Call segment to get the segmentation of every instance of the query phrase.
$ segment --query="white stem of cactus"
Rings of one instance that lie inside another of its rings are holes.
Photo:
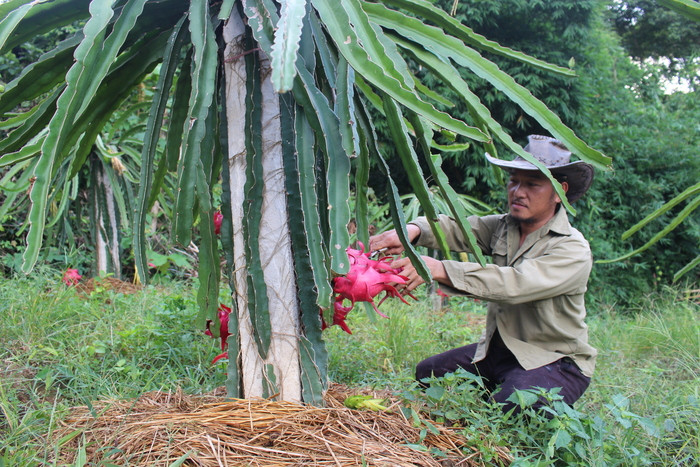
[[[237,294],[234,298],[239,319],[239,329],[243,397],[259,397],[263,395],[264,367],[271,364],[274,368],[276,383],[280,400],[301,401],[301,377],[298,342],[300,329],[294,268],[287,218],[285,181],[282,159],[279,98],[273,89],[270,78],[270,61],[262,56],[261,77],[246,77],[243,43],[244,25],[236,9],[227,23],[224,32],[226,43],[226,91],[229,144],[229,158],[234,252],[235,282]],[[248,310],[245,249],[242,223],[245,199],[246,155],[244,131],[246,79],[262,79],[261,88],[263,94],[262,127],[264,181],[262,215],[259,240],[259,254],[267,287],[272,332],[270,349],[266,359],[261,358],[253,336],[253,327]]]

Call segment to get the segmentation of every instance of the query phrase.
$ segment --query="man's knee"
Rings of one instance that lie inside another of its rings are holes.
[[[474,373],[474,365],[472,362],[476,348],[476,344],[472,344],[429,357],[420,362],[416,367],[416,379],[419,381],[432,376],[441,377],[448,373],[455,372],[458,368],[462,368],[470,372]]]
[[[440,377],[444,374],[435,374],[435,355],[422,361],[418,363],[416,367],[415,374],[416,379],[422,386],[427,387],[427,385],[422,381],[425,379],[434,376]]]

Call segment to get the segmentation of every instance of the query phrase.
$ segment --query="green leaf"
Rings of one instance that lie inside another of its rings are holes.
[[[185,245],[190,243],[192,236],[193,214],[195,198],[196,168],[201,149],[202,142],[208,131],[206,123],[216,86],[217,54],[218,49],[214,30],[209,18],[208,2],[204,0],[193,0],[190,5],[189,16],[189,29],[194,49],[191,92],[189,102],[189,110],[183,132],[183,143],[178,171],[178,189],[175,203],[174,220],[174,239],[179,243]]]
[[[627,230],[622,234],[621,239],[625,240],[645,226],[650,222],[669,211],[671,209],[686,199],[696,195],[700,193],[700,183],[698,183],[688,188],[678,195],[654,211],[639,222]]]
[[[405,170],[413,191],[428,219],[429,223],[442,252],[446,259],[451,259],[451,253],[445,235],[437,224],[438,217],[433,204],[432,197],[413,147],[401,112],[397,104],[385,95],[384,100],[384,107],[388,125],[398,154]]]
[[[539,399],[538,395],[531,390],[520,390],[516,389],[511,396],[508,397],[508,401],[516,404],[521,407],[529,407],[536,403]]]
[[[564,125],[558,116],[532,95],[529,90],[516,83],[512,77],[498,68],[496,64],[485,59],[476,51],[464,45],[462,41],[454,37],[446,35],[441,29],[427,25],[422,21],[379,5],[373,5],[368,11],[372,20],[383,26],[394,30],[399,34],[438,56],[449,58],[470,70],[480,77],[486,80],[520,106],[527,113],[532,116],[555,137],[561,141],[573,152],[586,161],[606,170],[610,168],[611,159],[590,147],[576,136],[573,131]]]
[[[336,86],[335,90],[336,98],[334,109],[339,121],[339,128],[345,152],[350,158],[355,158],[359,152],[359,148],[357,124],[354,120],[355,109],[354,108],[354,71],[348,65],[348,63],[341,56],[338,61]]]
[[[84,18],[88,16],[87,0],[53,0],[49,1],[39,2],[24,15],[19,25],[5,41],[0,50],[1,55],[17,46],[45,33]],[[0,18],[6,18],[12,11],[29,2],[25,0],[11,1],[0,5]]]
[[[172,98],[171,112],[167,130],[167,135],[164,170],[176,171],[180,155],[180,148],[183,138],[183,134],[189,110],[189,97],[192,91],[192,76],[191,72],[192,56],[192,49],[190,48],[183,61]],[[152,193],[149,205],[153,205],[154,197]],[[159,185],[154,180],[154,188]]]
[[[214,159],[215,140],[217,136],[216,131],[210,131],[205,136],[200,146],[200,156],[196,165],[196,188],[198,196],[200,219],[199,227],[200,237],[200,242],[198,258],[198,275],[200,285],[197,292],[197,302],[199,306],[199,312],[195,321],[195,326],[199,329],[204,329],[208,320],[215,321],[218,317],[220,265],[218,250],[218,239],[214,229],[214,213],[211,190]],[[217,106],[212,104],[207,117],[207,128],[217,128]]]
[[[393,224],[399,238],[405,250],[405,254],[411,261],[416,270],[426,283],[432,283],[432,275],[423,260],[409,240],[406,228],[406,221],[397,187],[391,176],[390,168],[383,157],[378,147],[376,134],[367,110],[360,101],[356,102],[358,122],[364,133],[367,137],[367,141],[371,146],[371,151],[378,159],[380,163],[379,168],[384,174],[389,184],[389,206]]]
[[[24,163],[25,164],[16,164],[4,173],[2,178],[0,180],[0,190],[12,192],[24,191],[28,188],[25,184],[21,184],[16,177],[17,173],[25,169],[28,164]]]
[[[285,92],[292,89],[294,78],[296,74],[295,65],[303,23],[303,18],[306,13],[306,0],[286,0],[282,5],[280,17],[275,30],[271,54],[272,68],[272,81],[276,92]]]
[[[37,139],[37,142],[27,145],[18,151],[5,154],[0,160],[0,167],[15,164],[37,156],[41,153],[41,150],[45,137]]]
[[[369,136],[364,132],[358,132],[360,149],[358,158],[356,159],[355,176],[355,219],[357,230],[357,240],[367,247],[369,246],[369,213],[368,186],[370,169],[369,150],[367,138]]]
[[[503,142],[511,151],[536,165],[548,178],[552,183],[564,206],[575,216],[576,210],[569,204],[561,185],[551,174],[547,168],[519,145],[513,141],[511,137],[491,115],[489,110],[482,104],[478,97],[470,90],[468,85],[462,78],[460,74],[449,61],[441,59],[437,56],[410,42],[397,38],[397,43],[403,47],[415,60],[441,78],[443,82],[457,94],[467,106],[471,113],[477,121],[482,122],[484,126],[482,130],[492,133],[495,137]]]
[[[700,196],[698,196],[690,202],[674,219],[642,246],[622,256],[612,259],[595,261],[597,263],[605,264],[624,260],[644,251],[650,247],[673,230],[694,211],[700,206]]]
[[[294,100],[290,94],[285,94],[280,97],[281,101],[281,113],[282,151],[285,174],[285,181],[288,197],[289,227],[297,281],[297,287],[303,334],[300,338],[299,344],[302,390],[302,398],[304,402],[316,405],[323,405],[323,392],[327,386],[327,352],[322,337],[321,321],[319,317],[319,289],[316,284],[317,275],[313,265],[311,250],[315,250],[315,254],[322,250],[318,220],[317,196],[313,184],[315,179],[313,171],[314,162],[306,164],[309,157],[313,159],[313,135],[302,111],[296,112]],[[323,264],[319,275],[323,278],[321,283],[330,303],[330,291],[327,268]]]
[[[196,451],[188,451],[188,452],[184,454],[169,465],[169,467],[180,467],[187,460],[192,456],[197,454]]]
[[[68,131],[64,139],[64,147],[71,148],[78,144],[77,148],[72,156],[70,177],[75,176],[81,168],[92,149],[93,144],[106,123],[110,120],[112,115],[132,92],[133,88],[139,84],[145,75],[151,72],[161,58],[161,50],[167,39],[165,33],[157,36],[148,36],[120,55],[118,62],[109,74],[103,80],[96,92],[94,97]],[[60,162],[70,155],[64,153],[59,159]]]
[[[425,390],[425,394],[427,398],[434,400],[432,401],[437,401],[441,400],[445,393],[445,388],[435,385],[431,385]]]
[[[365,47],[372,47],[381,50],[381,45],[377,45],[378,39],[373,36],[359,36],[353,28],[346,8],[352,9],[357,4],[357,0],[343,0],[336,2],[329,2],[325,0],[313,0],[313,6],[319,13],[321,18],[339,50],[358,74],[405,106],[422,115],[429,120],[442,127],[479,141],[488,141],[487,137],[480,131],[465,124],[436,109],[431,105],[422,100],[415,90],[407,90],[404,84],[398,79],[393,76],[394,72],[371,60]]]
[[[404,89],[410,91],[414,88],[413,77],[405,61],[398,51],[396,45],[383,32],[379,26],[370,22],[368,16],[362,8],[360,2],[355,0],[348,0],[343,3],[344,9],[348,13],[349,21],[360,40],[360,44],[366,51],[368,60],[376,61],[386,71],[387,75],[396,79]]]
[[[697,255],[692,261],[687,264],[682,268],[675,273],[673,277],[673,282],[675,282],[679,280],[683,275],[691,270],[700,264],[700,255]]]
[[[79,112],[80,104],[91,100],[93,96],[87,94],[87,89],[94,86],[93,81],[101,81],[102,77],[94,72],[104,62],[112,63],[115,58],[101,53],[103,40],[107,27],[112,16],[111,2],[96,2],[91,4],[91,18],[84,27],[85,38],[76,49],[75,54],[76,62],[66,75],[66,88],[58,100],[57,110],[48,127],[49,132],[42,148],[42,154],[34,172],[35,182],[30,194],[32,204],[29,216],[30,227],[27,237],[27,248],[24,253],[22,270],[27,273],[32,269],[38,257],[45,225],[45,213],[48,193],[55,162],[63,150],[64,140]]]
[[[151,188],[155,155],[170,90],[178,63],[178,58],[184,41],[187,36],[183,27],[185,17],[183,17],[174,29],[167,43],[163,56],[163,62],[148,118],[141,157],[141,172],[135,214],[136,218],[134,228],[133,243],[136,273],[143,284],[147,283],[147,263],[145,247],[146,243],[145,234],[146,217],[148,209],[148,199]]]
[[[223,0],[218,15],[218,19],[223,20],[228,20],[231,15],[235,2],[235,0]]]
[[[567,76],[576,76],[573,70],[557,66],[500,45],[478,34],[441,9],[424,0],[384,0],[385,4],[393,5],[415,14],[419,18],[433,22],[446,32],[463,41],[468,45],[478,48],[486,52],[518,60],[544,70]],[[373,5],[364,1],[363,8],[370,11]]]
[[[658,3],[688,18],[697,22],[700,22],[700,3],[695,0],[658,0]]]
[[[244,188],[245,198],[243,209],[243,233],[247,273],[246,277],[247,283],[248,311],[252,322],[253,334],[259,353],[263,359],[267,356],[271,342],[271,327],[268,296],[260,254],[260,241],[264,179],[262,129],[262,97],[260,77],[261,73],[257,54],[249,54],[245,56],[246,68],[246,111],[245,120],[246,176]],[[245,36],[245,50],[250,50],[254,48],[253,38]]]
[[[47,92],[51,91],[65,81],[66,72],[74,62],[73,54],[75,49],[83,38],[83,34],[79,33],[62,42],[54,49],[40,56],[38,60],[25,67],[20,74],[6,85],[5,92],[0,95],[0,115],[11,111],[24,102],[30,101]]]
[[[9,36],[15,29],[19,23],[29,11],[33,7],[37,4],[34,1],[29,3],[25,3],[2,18],[0,22],[0,50],[4,48],[4,44]]]
[[[316,165],[314,146],[314,134],[305,113],[297,111],[295,122],[295,145],[297,153],[298,183],[305,229],[300,232],[307,239],[309,256],[318,301],[317,305],[320,309],[332,311],[332,288],[330,284],[330,260],[322,234],[319,203],[314,169]],[[291,233],[295,233],[294,228]]]
[[[426,96],[439,103],[449,108],[454,107],[454,103],[446,98],[435,92],[421,83],[416,77],[414,84],[417,90]]]
[[[454,189],[450,186],[448,178],[441,167],[442,163],[441,156],[430,154],[429,144],[432,139],[429,128],[426,122],[420,118],[417,114],[411,113],[408,118],[412,123],[417,135],[418,140],[426,155],[426,160],[434,179],[435,179],[452,216],[455,220],[467,243],[471,252],[475,255],[479,264],[484,266],[486,261],[475,237],[468,221],[468,214]]]
[[[0,141],[0,154],[16,151],[45,131],[47,126],[56,110],[56,102],[63,89],[58,89],[33,108],[37,109],[32,112],[31,116],[24,121],[21,125]],[[0,156],[1,161],[3,156]]]

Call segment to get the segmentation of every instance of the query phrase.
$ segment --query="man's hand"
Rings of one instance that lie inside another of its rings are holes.
[[[411,263],[409,258],[401,258],[392,262],[390,266],[400,270],[399,274],[407,278],[407,283],[403,291],[409,292],[425,282],[421,276],[417,272],[415,268]],[[442,262],[434,258],[427,256],[422,256],[423,260],[430,271],[433,279],[441,283],[450,286],[454,286],[447,274]]]
[[[385,255],[397,255],[403,252],[404,248],[395,229],[393,229],[371,237],[370,236],[369,247],[370,252],[382,250]],[[420,234],[420,229],[417,225],[409,224],[407,226],[407,230],[409,241],[413,242]]]

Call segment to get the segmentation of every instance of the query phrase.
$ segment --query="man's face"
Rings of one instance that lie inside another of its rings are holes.
[[[513,170],[510,174],[508,186],[508,201],[511,217],[522,223],[535,224],[539,227],[545,223],[554,215],[557,203],[562,202],[551,183],[540,171]],[[563,181],[562,186],[566,192],[568,184]]]

